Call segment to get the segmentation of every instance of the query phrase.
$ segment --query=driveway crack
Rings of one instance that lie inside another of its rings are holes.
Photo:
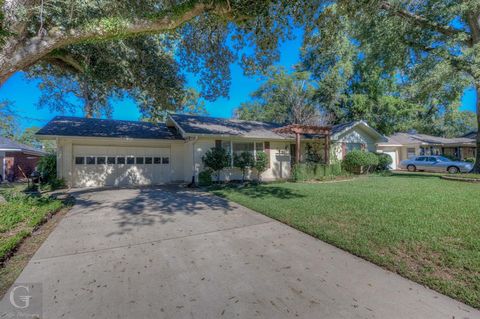
[[[239,226],[216,230],[203,232],[199,233],[168,238],[142,242],[138,243],[121,245],[117,246],[90,250],[81,251],[73,253],[64,254],[41,258],[36,259],[32,258],[32,262],[39,262],[66,257],[94,253],[112,250],[124,248],[129,247],[133,247],[155,243],[159,243],[167,241],[182,239],[186,238],[206,235],[216,233],[229,231],[267,224],[272,223],[276,223],[276,221],[272,220],[259,223],[247,225]]]

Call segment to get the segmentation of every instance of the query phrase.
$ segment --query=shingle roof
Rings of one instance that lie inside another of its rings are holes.
[[[44,155],[47,154],[43,151],[27,145],[19,143],[10,139],[4,137],[0,137],[0,150],[5,151],[17,151],[33,153],[40,155]]]
[[[424,134],[420,134],[402,133],[400,132],[388,137],[388,144],[402,144],[400,145],[409,144],[424,144],[437,145],[460,144],[468,144],[473,142],[473,139],[465,137],[453,138],[446,138],[428,135]]]
[[[280,139],[288,139],[292,137],[286,135],[274,133],[272,130],[283,126],[278,124],[253,121],[248,121],[233,119],[216,118],[205,116],[198,116],[178,114],[169,115],[177,125],[187,134],[210,135],[227,135],[251,138]]]
[[[36,134],[42,136],[67,136],[90,137],[103,137],[126,138],[151,139],[164,139],[171,140],[182,139],[180,135],[173,129],[168,127],[162,123],[155,124],[146,122],[114,120],[104,119],[84,118],[76,117],[56,116]]]
[[[332,126],[332,134],[336,134],[348,129],[354,126],[359,122],[356,121],[352,121],[350,122],[338,124]]]
[[[477,135],[477,131],[472,131],[462,136],[463,137],[465,138],[476,139]]]

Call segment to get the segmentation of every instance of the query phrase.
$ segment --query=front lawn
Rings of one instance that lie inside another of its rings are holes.
[[[0,193],[7,201],[6,203],[0,203],[0,262],[6,259],[12,251],[16,249],[23,239],[31,234],[33,230],[45,220],[49,214],[54,214],[65,205],[61,201],[39,196],[30,196],[23,193],[24,186],[17,186],[13,188],[6,188],[2,186]]]
[[[364,258],[475,307],[480,309],[480,184],[472,184],[443,180],[435,176],[409,175],[375,176],[331,183],[286,183],[268,184],[241,188],[229,187],[213,190],[215,194],[226,197],[231,200],[283,222],[316,237]]]

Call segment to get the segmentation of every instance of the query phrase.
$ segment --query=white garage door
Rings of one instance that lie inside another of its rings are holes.
[[[73,183],[74,187],[115,186],[144,185],[159,184],[171,181],[170,170],[170,148],[136,147],[83,146],[78,145],[74,145],[73,150]]]
[[[392,165],[391,163],[390,167],[392,170],[396,170],[397,168],[397,161],[396,152],[394,151],[384,151],[384,155],[385,154],[389,155],[392,159]]]

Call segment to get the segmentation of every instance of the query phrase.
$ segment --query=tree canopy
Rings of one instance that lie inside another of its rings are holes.
[[[480,120],[480,42],[480,4],[479,0],[453,1],[417,1],[411,2],[390,0],[356,1],[337,0],[326,5],[313,25],[306,28],[303,58],[306,69],[310,71],[324,89],[324,101],[337,105],[341,103],[342,95],[350,86],[351,81],[355,81],[355,66],[363,62],[367,68],[380,68],[381,77],[393,77],[400,86],[405,101],[426,107],[427,111],[424,115],[439,114],[447,114],[458,107],[462,93],[467,86],[474,86],[477,92],[476,108],[477,112],[477,127]],[[476,171],[480,171],[480,152],[477,152]],[[477,148],[480,149],[480,137],[477,137]]]
[[[265,82],[255,91],[251,95],[252,100],[244,103],[236,110],[236,117],[245,120],[254,120],[286,124],[305,124],[316,125],[326,124],[330,120],[328,116],[315,98],[318,87],[314,86],[315,82],[310,80],[310,75],[308,72],[296,71],[289,73],[283,68],[271,68]]]

